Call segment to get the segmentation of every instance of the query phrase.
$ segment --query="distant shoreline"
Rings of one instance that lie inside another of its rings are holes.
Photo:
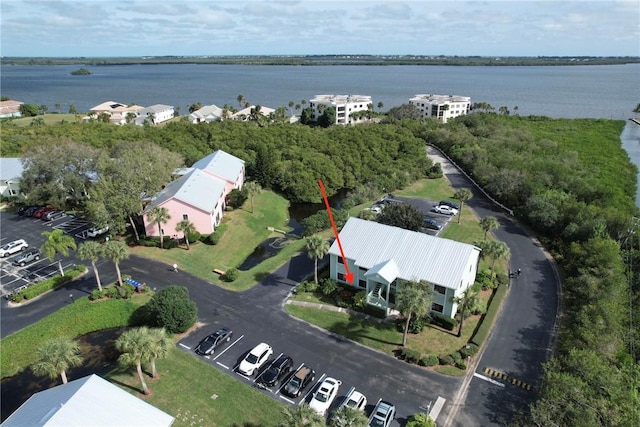
[[[640,63],[640,57],[594,57],[590,56],[558,57],[492,57],[470,56],[428,56],[406,55],[304,55],[300,56],[163,56],[91,58],[83,57],[54,58],[40,57],[2,57],[2,65],[36,66],[71,65],[94,66],[125,65],[186,64],[245,65],[306,66],[343,66],[347,65],[368,66],[409,65],[448,66],[560,66],[583,65],[616,65]]]

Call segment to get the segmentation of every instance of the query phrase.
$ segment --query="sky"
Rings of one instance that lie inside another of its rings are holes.
[[[383,1],[361,0],[326,1],[318,0],[281,1],[277,0],[103,0],[0,0],[0,55],[26,57],[123,57],[175,55],[179,56],[349,54],[395,55],[522,56],[640,56],[640,0],[574,1],[570,0],[510,1],[414,0],[410,1],[390,0]]]

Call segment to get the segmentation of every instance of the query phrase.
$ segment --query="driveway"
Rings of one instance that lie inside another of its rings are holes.
[[[493,216],[499,219],[500,227],[493,232],[496,238],[507,243],[511,251],[510,269],[522,269],[522,276],[513,280],[489,338],[475,366],[474,375],[469,375],[456,397],[447,401],[448,417],[439,420],[445,426],[489,426],[506,425],[514,414],[533,402],[543,375],[542,364],[551,356],[559,313],[560,291],[559,279],[553,263],[543,249],[514,219],[491,203],[463,174],[433,147],[428,147],[428,155],[436,162],[440,162],[446,177],[455,189],[466,188],[472,191],[473,197],[465,203],[465,207],[471,207],[479,217]]]

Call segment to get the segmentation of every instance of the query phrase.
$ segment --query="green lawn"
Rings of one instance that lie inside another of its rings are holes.
[[[83,117],[85,114],[81,113],[77,115],[64,113],[66,114],[49,114],[39,115],[35,117],[23,117],[10,120],[9,123],[13,124],[20,127],[24,127],[29,126],[34,119],[39,118],[43,119],[46,125],[58,124],[63,121],[70,122],[76,122],[80,120],[79,118]]]
[[[165,359],[158,360],[157,366],[160,377],[157,379],[145,378],[151,391],[151,396],[140,395],[140,383],[134,369],[118,369],[109,374],[106,378],[123,385],[126,390],[175,417],[174,427],[243,426],[276,426],[280,419],[284,406],[253,388],[219,371],[196,357],[174,347]]]
[[[128,300],[108,300],[92,302],[85,298],[76,299],[74,303],[67,305],[36,323],[6,337],[0,341],[0,371],[3,378],[18,373],[36,361],[36,350],[43,341],[58,336],[76,337],[90,332],[117,327],[126,326],[131,315],[136,309],[147,302],[151,296],[147,294],[142,294]]]
[[[217,269],[224,271],[230,268],[239,266],[254,250],[260,243],[271,237],[282,237],[281,233],[269,231],[267,227],[271,227],[288,232],[287,224],[288,200],[270,191],[263,191],[254,198],[254,213],[250,213],[250,200],[242,209],[226,212],[221,226],[225,231],[217,245],[211,246],[199,242],[192,245],[190,250],[186,250],[186,246],[164,251],[158,248],[138,247],[132,248],[132,253],[164,262],[170,265],[176,262],[182,270],[227,289],[241,291],[253,286],[266,275],[285,262],[304,248],[304,239],[289,239],[282,250],[275,256],[267,259],[251,270],[239,272],[239,278],[231,283],[224,282],[212,270]]]

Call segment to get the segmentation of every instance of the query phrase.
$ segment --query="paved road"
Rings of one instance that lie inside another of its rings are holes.
[[[554,267],[542,248],[510,217],[490,203],[470,181],[433,148],[429,147],[428,156],[442,164],[445,175],[455,189],[469,188],[474,196],[465,204],[472,208],[479,217],[492,216],[499,218],[500,228],[494,231],[495,236],[509,245],[511,252],[511,269],[522,269],[522,276],[513,280],[484,351],[477,363],[475,373],[481,375],[468,378],[468,387],[463,387],[456,399],[448,399],[448,416],[444,426],[481,426],[506,425],[513,415],[533,401],[543,373],[542,363],[549,358],[555,334],[555,327],[559,310],[559,286]],[[506,381],[501,374],[506,374]]]

